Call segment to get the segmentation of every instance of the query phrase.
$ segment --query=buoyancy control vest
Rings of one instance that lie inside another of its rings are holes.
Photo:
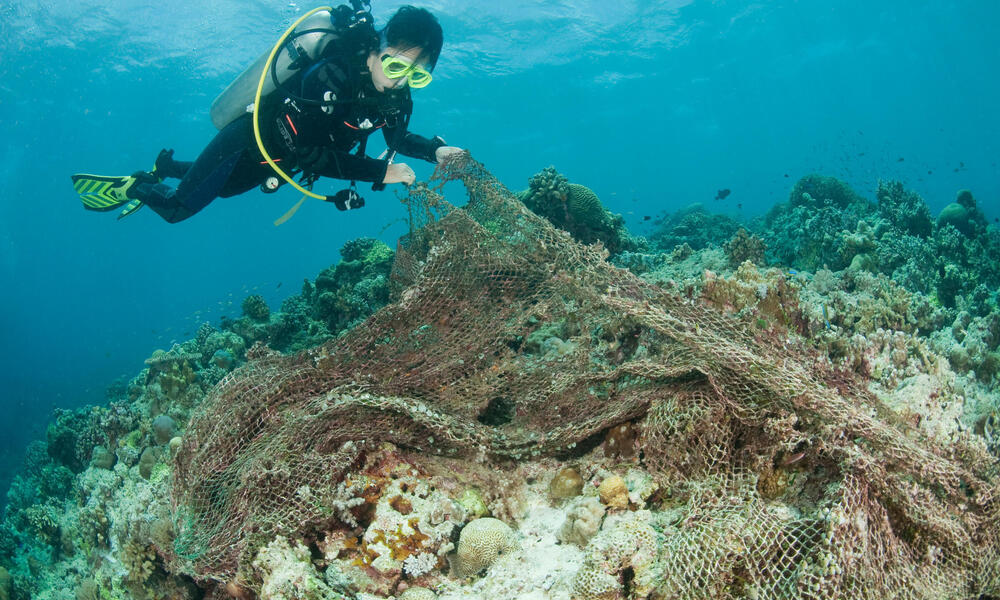
[[[265,79],[262,91],[262,100],[273,95],[276,90],[297,74],[334,52],[356,54],[362,62],[371,50],[378,48],[378,38],[374,28],[369,3],[364,3],[360,0],[351,0],[351,6],[341,5],[335,8],[323,7],[309,16],[296,27],[296,32],[285,40],[283,51],[277,53],[270,66],[271,76]],[[264,53],[223,90],[211,105],[210,114],[213,124],[220,130],[239,117],[252,111],[257,89],[273,49]]]

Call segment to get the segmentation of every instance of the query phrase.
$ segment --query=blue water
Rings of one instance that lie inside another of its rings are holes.
[[[992,0],[950,2],[879,0],[730,2],[715,0],[652,2],[434,0],[426,4],[444,25],[446,45],[431,87],[416,91],[412,130],[468,148],[512,189],[524,189],[530,176],[548,164],[596,191],[611,210],[624,214],[633,230],[642,234],[643,217],[702,201],[720,212],[750,217],[783,200],[797,178],[812,171],[841,177],[870,199],[879,179],[899,179],[922,195],[935,212],[969,187],[991,220],[999,214],[1000,48],[994,39],[1000,4]],[[241,298],[259,292],[274,306],[339,257],[341,244],[356,236],[377,236],[393,244],[405,215],[394,191],[365,192],[369,206],[348,215],[315,201],[280,228],[271,223],[299,198],[291,189],[270,197],[255,191],[238,198],[218,200],[189,221],[170,226],[147,209],[119,223],[112,214],[84,212],[69,182],[71,172],[126,174],[150,166],[160,147],[175,147],[178,157],[192,159],[214,133],[207,111],[214,96],[310,5],[262,1],[6,0],[0,8],[0,180],[5,186],[0,198],[0,465],[18,461],[27,440],[41,436],[54,408],[100,403],[115,378],[134,376],[152,351],[191,336],[200,323],[238,314]],[[401,3],[375,0],[374,13],[382,23]],[[421,178],[430,175],[431,165],[410,161]],[[721,187],[733,190],[724,202],[712,202]]]

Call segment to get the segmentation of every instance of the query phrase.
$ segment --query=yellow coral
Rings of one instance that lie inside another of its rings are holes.
[[[627,508],[628,504],[628,488],[623,478],[617,475],[612,475],[604,480],[600,485],[598,489],[598,493],[602,502],[610,508],[619,509]]]

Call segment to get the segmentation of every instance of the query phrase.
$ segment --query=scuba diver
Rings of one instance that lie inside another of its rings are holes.
[[[121,208],[119,220],[146,205],[171,224],[196,214],[216,198],[236,196],[259,186],[264,192],[273,192],[286,182],[304,193],[303,199],[276,224],[291,216],[307,195],[332,202],[342,211],[365,205],[356,188],[356,181],[371,182],[375,191],[393,183],[414,184],[415,174],[407,164],[392,162],[396,153],[437,163],[462,150],[437,137],[428,139],[406,130],[412,110],[411,89],[428,86],[443,44],[443,32],[435,16],[425,9],[403,5],[379,32],[375,29],[368,0],[350,0],[353,6],[319,7],[300,18],[282,37],[272,50],[253,64],[213,102],[212,119],[220,131],[193,163],[173,159],[173,150],[161,150],[151,171],[139,171],[126,178],[81,174],[71,176],[85,208],[102,212]],[[350,180],[350,187],[330,197],[311,192],[312,184],[321,177]],[[370,158],[365,152],[368,135],[381,129],[388,149],[380,158]],[[166,177],[181,180],[175,189],[162,183]]]

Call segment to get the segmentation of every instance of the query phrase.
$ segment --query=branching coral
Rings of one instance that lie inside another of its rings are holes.
[[[732,238],[740,228],[740,224],[729,216],[710,213],[703,204],[696,203],[669,215],[657,223],[656,231],[650,235],[650,241],[663,251],[673,251],[677,246],[687,247],[686,253],[692,250],[701,250],[711,245],[720,246],[725,241]],[[671,260],[680,261],[687,257],[675,254]]]
[[[764,257],[766,249],[766,245],[764,241],[755,235],[751,235],[744,228],[740,228],[734,236],[722,246],[731,267],[735,268],[744,262],[749,261],[759,266],[764,266]]]
[[[259,323],[266,323],[270,317],[270,309],[262,296],[256,294],[246,297],[242,302],[241,307],[243,316]]]
[[[876,193],[880,215],[894,227],[905,234],[925,238],[932,234],[933,223],[929,209],[920,196],[913,192],[906,190],[901,182],[895,181],[888,182],[880,181]]]

